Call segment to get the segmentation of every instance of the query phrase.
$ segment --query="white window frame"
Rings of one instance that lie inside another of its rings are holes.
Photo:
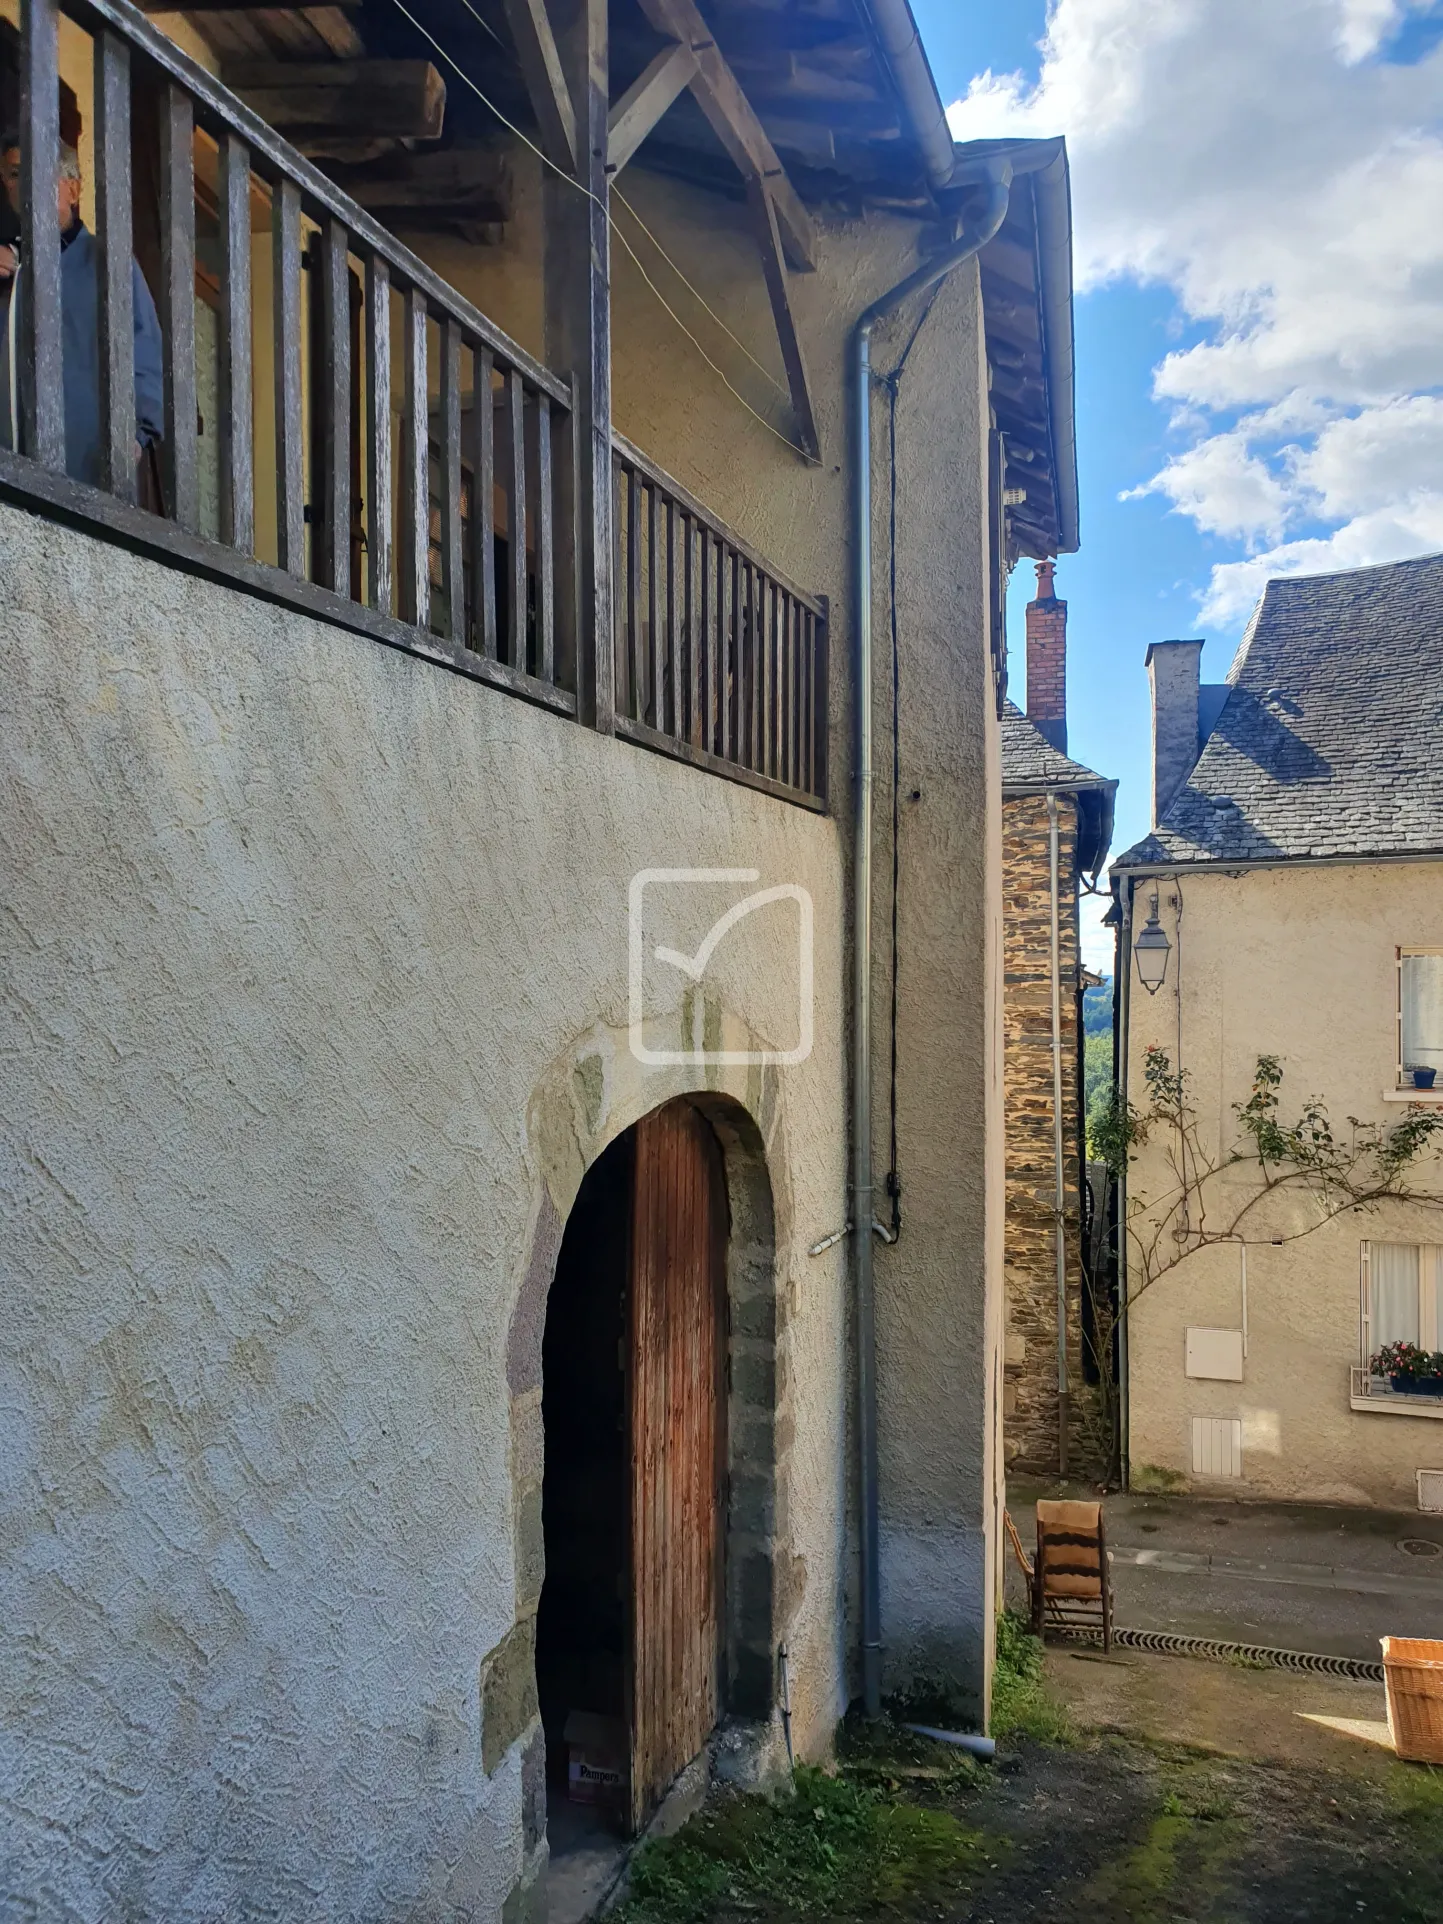
[[[1417,956],[1443,956],[1443,947],[1423,945],[1405,945],[1395,949],[1395,1087],[1399,1090],[1412,1087],[1405,1079],[1405,1069],[1402,1042],[1402,967],[1404,959]]]
[[[1418,1345],[1432,1351],[1443,1346],[1443,1329],[1439,1326],[1443,1313],[1443,1246],[1428,1243],[1410,1244],[1399,1245],[1417,1248],[1419,1255]],[[1363,1239],[1360,1244],[1360,1367],[1366,1370],[1375,1348],[1371,1333],[1371,1259],[1373,1239]],[[1424,1342],[1425,1333],[1431,1333],[1433,1342]],[[1379,1242],[1391,1241],[1387,1238],[1377,1238]]]

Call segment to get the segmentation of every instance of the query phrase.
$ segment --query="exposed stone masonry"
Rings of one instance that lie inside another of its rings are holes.
[[[1051,1049],[1049,822],[1045,795],[1008,798],[1003,804],[1005,1108],[1006,1120],[1006,1192],[1005,1269],[1007,1313],[1004,1386],[1004,1437],[1008,1465],[1020,1469],[1055,1470],[1058,1454],[1053,1092]],[[1069,1462],[1074,1469],[1088,1461],[1087,1396],[1082,1360],[1077,988],[1080,956],[1075,871],[1078,808],[1072,796],[1059,795],[1059,950],[1065,1179],[1068,1352],[1072,1410],[1069,1425]]]

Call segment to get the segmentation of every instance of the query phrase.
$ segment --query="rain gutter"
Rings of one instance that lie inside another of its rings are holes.
[[[958,239],[871,304],[854,325],[849,352],[854,474],[853,526],[855,643],[853,669],[856,731],[853,785],[853,870],[851,890],[853,941],[852,1020],[853,1064],[853,1154],[851,1219],[855,1226],[860,1478],[860,1549],[864,1704],[869,1717],[880,1713],[882,1659],[879,1532],[880,1524],[877,1375],[873,1259],[873,1188],[871,1044],[872,957],[871,952],[873,740],[871,337],[874,327],[914,295],[931,288],[980,251],[1004,223],[1009,200],[1012,171],[1005,159],[990,163],[982,177],[987,193],[981,212],[967,224]]]

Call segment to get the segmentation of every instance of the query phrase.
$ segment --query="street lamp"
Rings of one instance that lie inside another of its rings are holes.
[[[1158,894],[1155,889],[1152,896],[1147,924],[1136,940],[1134,950],[1139,978],[1149,995],[1155,994],[1165,979],[1171,946],[1159,920]]]

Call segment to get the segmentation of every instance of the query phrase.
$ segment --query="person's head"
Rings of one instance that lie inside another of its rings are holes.
[[[59,224],[62,230],[68,229],[78,214],[81,196],[81,171],[78,155],[74,147],[62,142],[59,147],[57,197]],[[5,137],[0,156],[0,179],[15,211],[20,212],[20,186],[21,156],[18,140],[13,135]]]

